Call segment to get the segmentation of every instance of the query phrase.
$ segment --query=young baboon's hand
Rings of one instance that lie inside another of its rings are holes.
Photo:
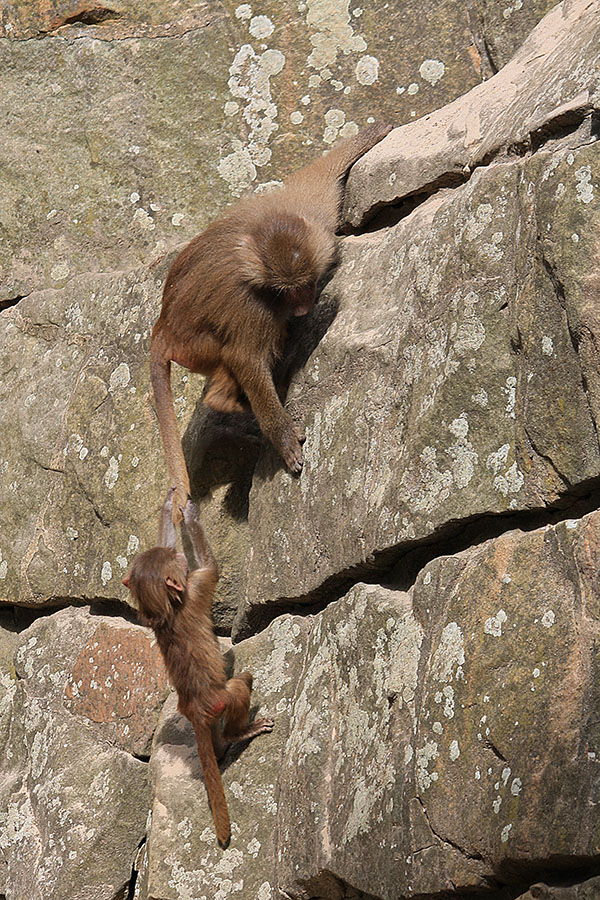
[[[181,486],[177,485],[171,489],[173,493],[171,499],[172,510],[171,511],[173,524],[176,526],[180,523],[183,517],[182,512],[188,501],[188,494]]]
[[[186,503],[182,508],[183,521],[187,524],[191,521],[197,521],[199,517],[198,510],[196,506],[190,498],[188,498]]]

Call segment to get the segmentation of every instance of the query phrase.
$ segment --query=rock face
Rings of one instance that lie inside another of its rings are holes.
[[[0,893],[7,900],[390,900],[476,897],[481,900],[593,900],[600,895],[600,669],[600,283],[599,84],[600,0],[449,3],[355,6],[311,0],[298,6],[87,2],[7,5],[0,14],[8,123],[0,143],[5,179],[0,208],[0,392],[5,425],[0,438]],[[216,628],[233,636],[226,665],[254,675],[251,716],[272,715],[275,730],[227,753],[220,766],[233,827],[229,847],[217,846],[191,725],[179,714],[152,632],[133,623],[121,579],[136,553],[153,542],[167,477],[146,374],[148,342],[166,272],[176,248],[248,185],[268,184],[372,115],[402,124],[354,168],[348,181],[339,260],[312,314],[290,326],[288,409],[307,432],[304,473],[292,479],[249,416],[219,416],[200,405],[203,380],[175,367],[172,389],[195,497],[222,572],[215,603]]]
[[[66,900],[114,900],[130,881],[133,856],[145,833],[144,823],[148,801],[146,764],[133,754],[147,753],[162,703],[169,692],[164,668],[146,630],[117,617],[92,617],[87,610],[67,609],[36,622],[21,634],[15,651],[12,677],[3,659],[4,719],[10,707],[10,723],[3,735],[3,767],[0,790],[2,812],[1,847],[6,870],[3,889],[7,897]]]

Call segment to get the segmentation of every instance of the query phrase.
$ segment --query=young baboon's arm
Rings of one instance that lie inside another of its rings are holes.
[[[174,488],[170,488],[166,496],[160,515],[158,545],[172,549],[176,549],[176,534],[172,516],[172,512]]]
[[[195,504],[189,499],[183,509],[183,519],[192,545],[198,568],[203,569],[209,569],[213,570],[216,576],[218,572],[216,561],[205,535],[204,530],[200,523],[198,510]]]

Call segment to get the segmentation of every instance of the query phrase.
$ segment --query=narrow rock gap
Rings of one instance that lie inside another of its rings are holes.
[[[564,142],[557,149],[574,149],[597,141],[600,137],[600,117],[588,105],[564,111],[537,128],[520,141],[513,144],[495,147],[479,159],[462,167],[456,162],[456,169],[440,173],[440,175],[414,192],[403,196],[394,203],[375,203],[368,214],[368,221],[360,227],[345,226],[344,233],[356,235],[374,232],[394,226],[441,190],[454,189],[469,181],[475,171],[515,157],[524,158],[542,150],[548,145],[558,142]],[[583,128],[585,134],[581,133],[579,141],[573,141],[567,148],[568,138],[575,136]]]
[[[425,806],[421,798],[417,795],[416,799],[420,806],[424,817],[431,832],[442,844],[446,844],[454,849],[467,859],[473,860],[481,862],[485,862],[484,858],[480,853],[474,852],[470,853],[454,841],[446,837],[441,836],[433,827],[431,823]]]
[[[487,63],[489,73],[480,72],[483,81],[498,73],[499,69],[494,60],[489,44],[485,35],[485,27],[482,15],[477,13],[473,7],[469,7],[467,11],[470,32],[474,44],[483,62]]]
[[[499,760],[505,763],[507,762],[505,757],[488,737],[483,743],[494,755]]]
[[[122,18],[121,13],[108,7],[91,7],[88,9],[84,9],[59,21],[54,25],[46,30],[41,30],[38,34],[39,37],[52,36],[62,27],[72,25],[89,26],[93,26],[101,24],[110,20],[114,20]]]
[[[136,864],[141,850],[146,842],[146,836],[139,843],[132,863],[130,880],[126,888],[127,892],[125,895],[125,900],[134,900],[136,887],[139,874]]]
[[[25,299],[29,295],[25,294],[26,295],[17,295],[11,298],[6,298],[0,301],[0,311],[16,306],[21,300]]]
[[[465,550],[475,548],[510,531],[517,530],[527,532],[572,519],[577,519],[600,508],[600,478],[595,478],[582,484],[548,508],[474,516],[468,519],[446,523],[434,534],[419,541],[409,541],[376,553],[367,560],[325,579],[319,587],[306,594],[295,597],[287,597],[248,609],[243,625],[233,637],[236,643],[264,629],[276,618],[285,614],[316,615],[342,597],[357,583],[377,584],[393,590],[407,591],[413,586],[420,571],[433,560],[442,556],[452,556]]]
[[[79,478],[76,468],[72,467],[72,471],[80,494],[87,500],[91,507],[94,515],[104,528],[110,529],[111,524],[103,515],[96,505],[93,497]]]
[[[559,304],[564,314],[567,329],[573,349],[579,362],[579,367],[582,389],[587,402],[590,419],[594,426],[597,437],[599,437],[592,405],[590,400],[589,387],[581,361],[580,346],[581,338],[570,319],[565,287],[552,263],[545,254],[542,242],[538,240],[536,244],[536,255],[542,267],[549,279]]]

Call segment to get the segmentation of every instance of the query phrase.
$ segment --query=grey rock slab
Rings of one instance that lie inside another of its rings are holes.
[[[407,549],[474,517],[542,508],[580,490],[600,474],[597,309],[600,296],[596,277],[600,197],[595,186],[600,159],[599,143],[572,150],[549,152],[476,171],[468,184],[432,197],[393,227],[343,241],[340,264],[321,297],[313,320],[301,326],[325,335],[294,378],[287,398],[291,414],[306,429],[305,464],[299,480],[280,470],[270,451],[260,457],[250,495],[249,520],[252,542],[247,559],[245,601],[236,620],[235,636],[245,636],[289,602],[311,602],[364,566],[386,565]]]
[[[120,653],[117,643],[124,632],[144,643],[149,632],[118,618],[91,617],[87,610],[67,609],[39,620],[20,634],[14,661],[18,683],[14,694],[10,736],[4,753],[11,768],[0,780],[1,848],[7,869],[5,891],[10,900],[113,900],[128,884],[137,848],[144,835],[147,812],[147,765],[126,751],[131,742],[118,728],[118,683],[125,695],[129,678],[134,692],[136,664],[143,646]],[[76,668],[83,649],[90,658],[89,669],[100,677],[102,647],[95,647],[93,637],[100,637],[102,628],[113,629],[115,637],[114,662],[100,686]],[[73,687],[73,671],[78,677],[76,684],[80,701],[112,693],[114,716],[95,717],[90,709],[74,708],[69,699],[69,686]],[[134,711],[132,725],[137,725]]]
[[[466,179],[471,171],[502,151],[521,146],[528,148],[546,133],[579,122],[600,106],[599,80],[600,4],[597,0],[571,0],[559,4],[544,17],[510,62],[492,78],[441,109],[392,132],[353,168],[348,180],[345,196],[344,217],[348,225],[359,227],[382,206],[397,203],[404,198]]]
[[[527,534],[512,532],[452,557],[438,559],[427,565],[408,594],[360,584],[314,619],[302,679],[298,685],[280,779],[278,833],[281,846],[295,848],[281,858],[279,887],[295,900],[342,897],[341,884],[384,900],[451,893],[529,878],[531,859],[543,868],[559,857],[581,865],[599,853],[600,821],[594,798],[600,783],[596,725],[597,673],[599,515],[595,514]],[[327,887],[327,873],[337,881],[339,893]]]
[[[130,600],[121,580],[134,556],[157,541],[159,511],[168,485],[164,456],[152,398],[148,367],[149,335],[159,310],[162,285],[170,257],[159,265],[124,273],[90,275],[71,279],[63,288],[37,292],[0,314],[0,401],[7,423],[0,436],[0,602],[34,606],[64,600]],[[205,379],[173,364],[171,380],[179,431],[182,435],[195,498],[222,572],[214,604],[215,623],[222,632],[229,629],[239,601],[243,566],[248,544],[247,507],[253,464],[260,447],[260,435],[252,416],[220,416],[200,404]]]
[[[555,0],[516,0],[507,4],[499,3],[495,0],[476,0],[471,13],[472,26],[481,46],[482,54],[488,61],[493,70],[497,71],[509,62],[519,47],[530,34],[537,23],[556,5]]]
[[[4,74],[0,107],[5,125],[0,142],[0,164],[4,173],[0,212],[0,303],[45,287],[62,287],[68,278],[85,272],[135,268],[190,238],[233,199],[251,187],[275,181],[374,118],[402,122],[443,105],[482,80],[481,59],[471,35],[467,10],[450,0],[428,4],[427,40],[423,41],[423,16],[416,7],[391,4],[379,11],[316,0],[299,11],[270,0],[253,12],[249,3],[191,4],[114,2],[108,6],[54,1],[47,3],[7,4],[0,13],[0,68]]]
[[[150,330],[160,303],[161,276],[144,270],[135,273],[91,276],[70,280],[64,289],[41,291],[0,313],[0,400],[6,420],[12,423],[0,436],[0,488],[3,499],[0,512],[0,597],[4,601],[32,605],[64,599],[125,599],[127,592],[120,582],[133,555],[156,541],[158,513],[167,484],[160,440],[151,401],[147,359]],[[185,372],[181,370],[172,377],[174,396],[183,430],[190,388]]]

